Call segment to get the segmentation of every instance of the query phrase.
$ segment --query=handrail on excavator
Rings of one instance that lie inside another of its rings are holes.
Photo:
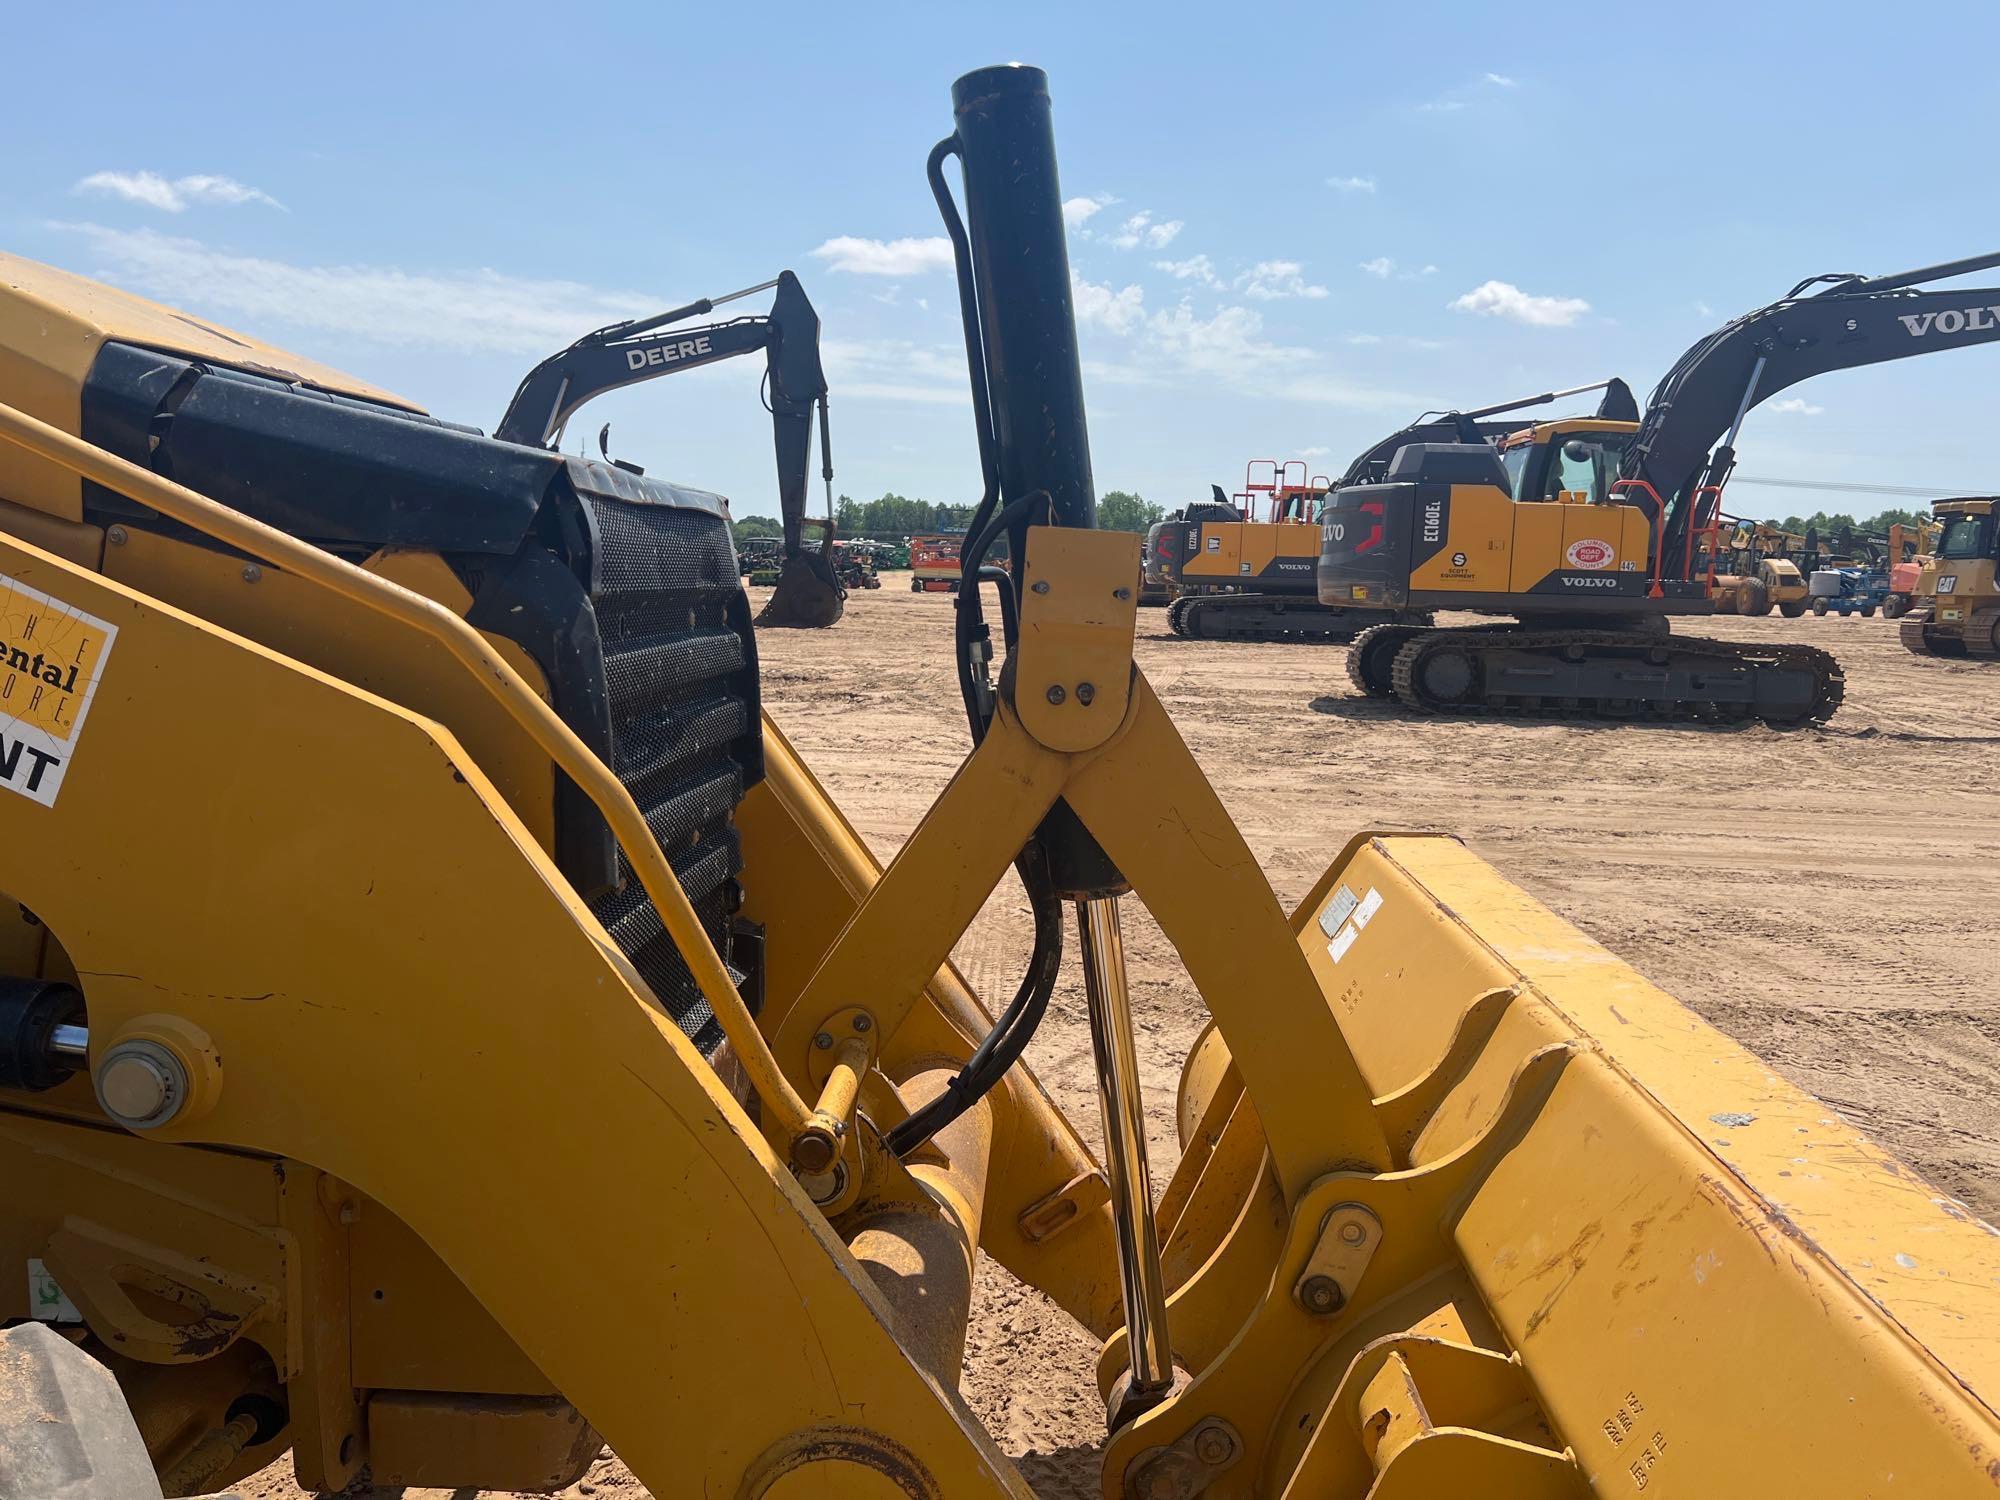
[[[788,1147],[808,1132],[814,1113],[786,1078],[631,795],[614,774],[476,629],[437,602],[84,441],[8,404],[0,403],[0,438],[148,506],[209,537],[416,629],[442,644],[584,793],[605,818],[730,1043],[754,1091],[781,1127]]]

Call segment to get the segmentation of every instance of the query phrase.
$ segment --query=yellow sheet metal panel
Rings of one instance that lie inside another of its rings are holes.
[[[1567,507],[1541,502],[1520,502],[1513,507],[1514,543],[1509,582],[1510,591],[1524,592],[1562,566],[1564,515]]]
[[[1513,511],[1517,508],[1504,490],[1485,484],[1451,485],[1443,545],[1427,560],[1416,565],[1410,579],[1410,589],[1450,593],[1497,592],[1505,588],[1510,573],[1513,538]],[[1419,490],[1417,525],[1420,553],[1426,520],[1422,497],[1426,491]]]
[[[241,558],[136,528],[121,528],[105,551],[105,574],[349,683],[421,710],[451,728],[545,849],[553,849],[555,770],[549,758],[494,698],[438,645],[401,622],[321,589],[275,567],[247,568]],[[387,550],[370,559],[367,569],[439,602],[462,617],[471,602],[470,594],[437,553]],[[547,702],[548,688],[541,670],[517,643],[501,640],[495,646]]]
[[[954,1395],[938,1388],[897,1345],[886,1305],[686,1038],[635,991],[635,976],[480,770],[439,727],[32,549],[0,541],[0,576],[26,580],[118,630],[92,713],[52,807],[0,789],[1,884],[44,916],[84,972],[94,1038],[113,1044],[133,1018],[169,1006],[210,1033],[226,1070],[212,1110],[196,1124],[153,1133],[294,1157],[339,1175],[403,1218],[656,1492],[673,1493],[698,1474],[724,1494],[797,1433],[844,1431],[843,1460],[916,1467],[938,1494],[1026,1496],[1026,1490]],[[716,1349],[783,1351],[760,1365],[756,1401],[712,1374]],[[562,1204],[618,1202],[625,1233],[579,1236]],[[605,1287],[617,1288],[618,1317],[604,1317]]]
[[[416,410],[410,403],[338,371],[131,294],[19,256],[0,253],[0,389],[11,404],[70,433],[81,436],[81,391],[97,352],[106,341],[125,342],[241,368],[335,392]],[[8,445],[0,445],[0,498],[75,521],[81,521],[81,488],[77,475]]]

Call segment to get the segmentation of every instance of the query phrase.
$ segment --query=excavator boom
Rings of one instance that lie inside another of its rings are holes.
[[[639,320],[630,320],[593,331],[535,366],[522,381],[494,433],[500,440],[540,447],[556,446],[569,419],[589,400],[613,390],[760,351],[766,355],[765,403],[772,416],[783,538],[783,572],[760,622],[768,624],[829,625],[838,620],[845,595],[832,569],[833,524],[828,390],[819,355],[820,319],[794,273],[786,269],[774,280]],[[821,467],[828,505],[820,548],[805,549],[804,538],[815,408],[821,437]],[[775,288],[769,313],[685,328],[672,326],[744,297]]]

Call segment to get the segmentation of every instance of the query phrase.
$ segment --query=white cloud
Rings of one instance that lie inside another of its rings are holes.
[[[1505,88],[1512,88],[1518,86],[1518,81],[1514,78],[1488,71],[1483,76],[1486,83]]]
[[[1416,274],[1420,276],[1426,277],[1437,274],[1439,268],[1434,264],[1426,263]]]
[[[1342,192],[1355,192],[1374,194],[1377,189],[1377,182],[1373,176],[1330,176],[1325,179],[1326,186]]]
[[[1704,301],[1697,300],[1693,304],[1693,308],[1697,315],[1703,318],[1711,318],[1715,315],[1712,307]]]
[[[1115,197],[1107,194],[1074,197],[1063,201],[1062,210],[1066,227],[1073,229],[1080,227],[1104,208],[1118,201]]]
[[[1367,346],[1378,345],[1383,342],[1382,336],[1372,333],[1361,332],[1347,334],[1342,341],[1353,346]]]
[[[849,236],[840,236],[826,241],[811,252],[814,257],[828,262],[831,270],[855,274],[904,277],[952,267],[953,258],[950,242],[944,237],[904,238],[888,241]]]
[[[303,329],[352,337],[387,346],[436,349],[460,353],[546,354],[590,329],[669,304],[652,293],[608,291],[565,280],[521,278],[484,268],[431,273],[367,264],[309,266],[221,251],[197,241],[148,229],[126,231],[90,224],[55,225],[83,236],[94,260],[88,274],[200,313],[263,328]]]
[[[1377,278],[1386,279],[1394,272],[1395,263],[1391,257],[1382,256],[1360,263],[1358,269]]]
[[[1466,107],[1465,101],[1453,99],[1442,99],[1427,102],[1419,106],[1421,112],[1452,112],[1462,110]]]
[[[1315,445],[1306,447],[1296,450],[1300,456],[1308,459],[1326,456],[1332,454],[1332,449],[1328,447]]]
[[[969,385],[962,346],[930,346],[897,339],[863,340],[822,339],[821,354],[829,386],[839,400],[874,400],[957,406],[970,404]]]
[[[1453,300],[1448,306],[1453,310],[1480,315],[1499,317],[1531,326],[1557,327],[1570,326],[1590,308],[1588,302],[1580,298],[1529,294],[1508,282],[1488,280],[1472,291]]]
[[[1811,404],[1801,398],[1794,397],[1780,399],[1763,404],[1767,412],[1813,416],[1821,414],[1824,410],[1822,406]]]
[[[1328,297],[1327,287],[1307,283],[1302,277],[1302,263],[1288,261],[1258,262],[1252,269],[1236,278],[1235,285],[1251,298],[1266,301],[1294,298],[1313,300]]]
[[[1129,285],[1120,290],[1087,281],[1072,271],[1073,303],[1078,324],[1087,327],[1101,327],[1115,334],[1127,334],[1144,319],[1143,290],[1138,285]]]
[[[1185,226],[1181,220],[1156,221],[1150,211],[1141,211],[1129,217],[1115,234],[1105,237],[1108,243],[1118,249],[1131,249],[1143,245],[1147,248],[1157,250],[1165,249],[1178,235]]]
[[[1198,254],[1185,260],[1177,261],[1153,261],[1153,268],[1167,273],[1178,280],[1192,280],[1208,286],[1219,287],[1223,284],[1207,254]]]
[[[73,185],[72,192],[81,195],[102,196],[178,214],[193,204],[229,206],[257,203],[280,209],[284,206],[270,195],[226,176],[196,173],[171,180],[151,171],[125,172],[106,170],[90,174]]]

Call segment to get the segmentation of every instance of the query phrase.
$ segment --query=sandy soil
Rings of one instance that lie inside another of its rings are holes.
[[[1441,828],[1459,834],[1507,875],[1989,1218],[2000,1220],[2000,965],[1991,916],[2000,902],[2000,667],[1912,658],[1883,619],[1725,620],[1710,634],[1812,642],[1834,649],[1847,669],[1847,704],[1827,728],[1802,732],[1415,720],[1352,693],[1338,647],[1186,643],[1167,634],[1162,610],[1142,613],[1137,656],[1288,905],[1299,898],[1355,830]],[[881,857],[891,856],[967,750],[952,673],[948,598],[909,594],[905,575],[890,575],[831,633],[767,632],[761,639],[768,705]],[[1094,1496],[1102,1419],[1091,1377],[1095,1347],[1042,1299],[989,1264],[983,1269],[969,1341],[964,1394],[1044,1497]],[[1130,902],[1125,922],[1157,1184],[1176,1160],[1171,1103],[1181,1057],[1205,1015],[1158,929]],[[1090,1139],[1098,1137],[1090,1053],[1073,950],[1058,995],[1028,1060]],[[1028,944],[1027,909],[1010,877],[958,950],[969,979],[987,995],[1010,993]],[[635,1500],[646,1492],[608,1455],[572,1493]],[[295,1498],[286,1461],[241,1489],[256,1500]]]

